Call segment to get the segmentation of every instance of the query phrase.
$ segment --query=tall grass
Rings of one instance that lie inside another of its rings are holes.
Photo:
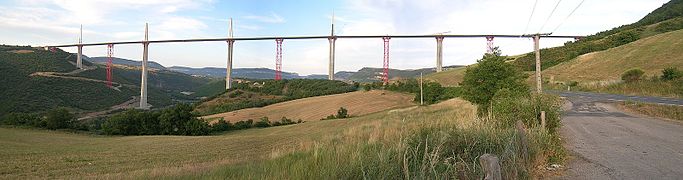
[[[594,84],[579,84],[579,91],[587,91],[605,93],[620,94],[629,95],[650,96],[671,97],[675,98],[679,98],[683,97],[683,80],[671,81],[663,81],[656,78],[658,77],[654,77],[649,79],[632,82],[628,82],[614,83],[606,85]]]
[[[299,150],[275,157],[273,159],[218,168],[207,172],[185,176],[176,177],[182,179],[204,178],[209,179],[379,179],[474,179],[483,175],[478,159],[480,155],[488,153],[497,155],[501,161],[502,172],[506,179],[530,179],[538,174],[536,167],[563,161],[564,153],[556,134],[537,126],[530,126],[525,131],[523,137],[512,127],[497,126],[494,119],[480,119],[476,117],[471,104],[468,111],[456,110],[457,106],[444,108],[437,105],[419,108],[406,112],[390,114],[374,123],[349,129],[336,136],[324,137],[314,143],[301,146]],[[522,140],[529,143],[522,145]]]

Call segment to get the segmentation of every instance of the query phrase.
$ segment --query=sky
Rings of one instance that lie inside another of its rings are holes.
[[[471,34],[509,34],[552,33],[556,35],[587,35],[635,22],[669,0],[329,0],[306,0],[294,1],[272,0],[96,0],[0,0],[0,44],[41,46],[78,43],[79,25],[83,25],[83,43],[144,40],[144,24],[149,23],[149,40],[228,37],[228,18],[234,19],[234,37],[314,35],[329,35],[333,11],[335,23],[335,35],[344,35]],[[149,59],[165,66],[210,67],[226,67],[227,42],[197,42],[192,43],[150,44]],[[284,40],[282,71],[296,72],[302,75],[327,73],[329,42],[325,39],[315,40]],[[356,71],[363,67],[383,67],[383,39],[339,39],[336,43],[336,71]],[[390,44],[390,68],[413,69],[434,67],[436,63],[436,39],[391,39]],[[234,48],[234,68],[261,67],[275,69],[275,41],[237,41]],[[486,51],[486,38],[446,38],[444,42],[443,65],[468,65],[476,62]],[[528,38],[495,38],[494,45],[500,47],[504,55],[515,55],[533,51],[533,41]],[[129,59],[140,60],[142,56],[142,45],[131,44],[114,46],[114,56]],[[84,47],[84,54],[92,57],[108,55],[106,46]],[[540,47],[555,47],[573,39],[541,39]],[[63,48],[70,52],[76,52],[77,48]]]

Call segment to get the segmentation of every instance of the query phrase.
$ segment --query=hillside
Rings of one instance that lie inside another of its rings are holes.
[[[86,66],[86,70],[79,70],[75,67],[76,55],[58,49],[56,52],[45,51],[44,49],[25,46],[11,46],[1,45],[0,50],[0,76],[4,77],[0,79],[0,91],[3,95],[0,99],[0,116],[10,112],[40,112],[59,107],[67,107],[78,113],[82,113],[103,110],[130,100],[139,95],[139,71],[122,66],[115,66],[113,77],[115,86],[123,84],[116,88],[109,88],[103,82],[106,78],[104,66],[93,64],[87,61],[82,62]],[[195,78],[179,73],[171,74],[150,72],[149,103],[156,107],[162,107],[172,104],[174,99],[185,100],[179,91],[193,90],[195,85],[197,88],[209,80]]]
[[[677,67],[683,70],[683,29],[671,32],[665,33],[641,39],[631,43],[606,50],[582,55],[569,61],[547,69],[543,72],[546,77],[554,77],[554,81],[571,81],[586,82],[599,81],[620,80],[620,75],[627,70],[634,68],[639,68],[645,71],[645,76],[659,76],[664,68],[671,67]]]
[[[365,67],[354,73],[348,77],[348,80],[356,82],[375,82],[380,81],[382,76],[383,70],[382,68],[373,68]],[[423,68],[425,69],[407,70],[389,69],[389,79],[401,79],[419,77],[420,73],[423,73],[424,75],[429,74],[435,72],[435,68]]]
[[[542,68],[546,69],[575,58],[581,55],[593,52],[601,51],[627,44],[643,38],[649,37],[658,34],[683,29],[683,0],[672,0],[670,1],[633,24],[625,25],[606,31],[600,32],[594,35],[590,35],[575,42],[567,42],[564,46],[544,49],[541,50],[542,62]],[[533,71],[535,68],[535,56],[532,51],[514,61],[513,63],[526,71]]]
[[[296,120],[300,119],[306,121],[316,121],[329,115],[336,114],[338,109],[341,107],[348,109],[349,114],[353,116],[360,116],[372,113],[402,107],[413,106],[413,95],[388,91],[372,90],[374,91],[359,91],[347,93],[306,98],[279,103],[259,108],[251,108],[206,116],[202,117],[209,120],[220,118],[233,122],[251,119],[257,120],[262,117],[267,117],[271,120],[278,120],[283,117]]]
[[[133,60],[114,57],[112,57],[112,64],[119,65],[141,67],[142,62],[140,61]],[[108,57],[91,57],[87,58],[83,58],[86,60],[96,64],[102,64],[106,65],[108,61]],[[156,62],[152,61],[148,61],[148,65],[150,68],[157,69],[167,69],[164,66]]]
[[[191,75],[221,78],[225,78],[226,74],[226,68],[208,67],[200,68],[196,68],[177,66],[173,66],[168,68],[171,70]],[[234,78],[259,79],[273,79],[275,75],[275,70],[266,68],[233,68],[232,74]],[[308,76],[301,76],[296,73],[288,72],[282,72],[283,79],[314,79],[312,78],[308,78]],[[323,77],[327,79],[327,76]]]
[[[349,84],[341,81],[337,81],[313,79],[287,79],[279,81],[269,80],[238,80],[233,83],[234,87],[225,92],[225,81],[213,81],[200,89],[195,96],[217,94],[203,100],[196,105],[195,110],[198,114],[206,115],[232,111],[247,108],[264,106],[280,102],[309,97],[336,94],[354,91],[358,89],[358,84]]]
[[[465,67],[456,67],[458,68],[453,68],[445,70],[441,72],[434,73],[424,76],[424,79],[433,81],[438,83],[444,86],[459,86],[459,83],[462,82],[465,72],[467,68]]]

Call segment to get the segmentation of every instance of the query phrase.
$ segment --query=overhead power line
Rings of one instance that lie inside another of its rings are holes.
[[[551,31],[551,33],[554,32],[569,19],[578,8],[583,4],[585,0],[582,0],[570,13],[566,18]]]
[[[553,15],[559,5],[562,1],[563,0],[558,0],[558,1],[554,7],[550,14],[544,23],[541,27],[538,32],[540,33],[547,24]]]
[[[533,16],[535,12],[536,7],[538,2],[538,0],[536,0],[532,9],[532,11],[529,18],[526,26],[522,34],[526,34],[527,31]]]

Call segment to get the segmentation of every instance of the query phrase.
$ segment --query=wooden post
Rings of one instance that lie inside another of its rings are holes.
[[[546,122],[545,115],[545,111],[541,111],[540,117],[541,121],[541,126],[544,130],[546,127]]]

